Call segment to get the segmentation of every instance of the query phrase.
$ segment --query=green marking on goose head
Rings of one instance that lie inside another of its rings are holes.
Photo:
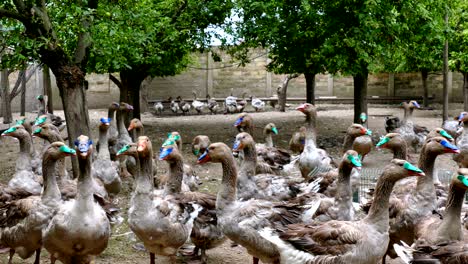
[[[466,186],[468,187],[468,178],[467,178],[463,175],[459,175],[458,174],[457,179],[461,182]]]
[[[411,171],[419,173],[423,173],[423,171],[417,167],[408,162],[405,162],[403,166],[405,169]]]
[[[43,128],[40,127],[36,128],[33,132],[33,134],[37,134],[41,133],[42,129]]]
[[[58,149],[62,152],[70,154],[76,154],[76,151],[73,149],[72,149],[65,145],[63,145]]]
[[[357,158],[354,156],[350,154],[350,155],[347,156],[347,159],[356,167],[361,167],[362,165],[360,161],[361,157],[360,159],[359,154]]]
[[[278,131],[276,127],[272,127],[272,129],[271,129],[274,134],[277,135],[278,135]]]
[[[126,145],[120,149],[117,153],[117,155],[120,155],[125,152],[130,148],[130,145],[126,144],[128,145]]]
[[[17,128],[18,127],[15,126],[11,127],[7,130],[2,133],[1,135],[6,135],[13,132],[17,130]]]
[[[382,147],[380,146],[384,145],[390,141],[390,138],[388,137],[384,137],[380,139],[380,140],[376,145],[376,147]]]
[[[40,125],[44,123],[47,119],[47,117],[39,117],[41,118],[37,118],[34,125]]]
[[[440,133],[438,134],[440,134],[444,137],[451,140],[454,138],[445,131],[446,130],[442,130],[438,132]]]

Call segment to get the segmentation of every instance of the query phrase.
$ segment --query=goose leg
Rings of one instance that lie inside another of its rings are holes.
[[[259,259],[255,257],[253,257],[253,264],[259,264]]]
[[[50,258],[51,264],[55,264],[56,260],[56,258],[53,253],[52,255],[51,253]]]
[[[8,264],[12,264],[12,260],[15,253],[15,250],[12,248],[10,248],[9,255],[9,259]]]
[[[154,253],[150,253],[150,264],[155,264],[155,254]]]
[[[40,248],[36,250],[35,259],[35,260],[34,264],[39,264],[40,262],[40,260],[41,248]]]
[[[208,263],[207,262],[207,258],[206,251],[205,249],[201,249],[201,262],[204,264]],[[197,254],[198,256],[198,251]]]

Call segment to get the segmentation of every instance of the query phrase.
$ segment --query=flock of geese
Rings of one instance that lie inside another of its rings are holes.
[[[212,114],[217,114],[223,110],[216,100],[212,98],[209,94],[206,95],[206,99],[204,101],[197,99],[197,93],[193,90],[194,100],[190,103],[186,101],[179,96],[174,99],[170,97],[166,100],[170,102],[169,109],[175,114],[181,113],[181,114],[185,115],[189,113],[191,109],[195,110],[197,114],[201,114],[207,109]],[[243,112],[245,108],[249,104],[246,98],[247,93],[243,93],[241,98],[232,95],[232,89],[231,91],[231,95],[225,98],[224,103],[224,114],[228,114],[239,113]],[[250,98],[250,102],[252,106],[256,112],[265,110],[265,102],[251,94]],[[161,115],[165,108],[162,102],[158,101],[159,102],[154,103],[153,108],[159,116]],[[274,100],[270,103],[274,109],[276,100],[275,102]]]
[[[1,135],[17,138],[21,147],[15,173],[7,185],[0,186],[0,251],[10,252],[10,264],[15,253],[24,260],[35,255],[35,264],[39,264],[42,247],[49,252],[51,263],[94,263],[94,259],[106,249],[117,209],[110,203],[122,189],[124,177],[134,182],[127,216],[129,227],[149,252],[151,264],[155,264],[155,255],[167,257],[174,264],[180,248],[189,241],[195,245],[193,253],[206,263],[209,257],[206,251],[220,245],[227,239],[245,248],[253,258],[253,263],[374,263],[385,262],[386,256],[394,258],[399,256],[407,263],[432,260],[436,263],[468,263],[468,245],[463,235],[468,231],[468,224],[462,221],[465,195],[468,185],[468,113],[462,112],[455,121],[429,131],[412,123],[412,112],[420,106],[413,101],[402,105],[405,114],[403,120],[385,122],[389,133],[380,139],[375,147],[389,149],[395,155],[384,168],[368,201],[358,206],[353,203],[353,191],[358,185],[363,162],[373,147],[371,132],[367,127],[367,114],[361,114],[360,123],[349,126],[344,140],[341,159],[335,162],[326,151],[317,147],[317,111],[314,105],[305,103],[296,108],[305,115],[305,124],[291,137],[290,150],[274,147],[273,136],[279,133],[274,123],[267,124],[263,131],[264,143],[256,143],[253,132],[254,120],[251,114],[240,113],[233,126],[239,130],[232,147],[220,142],[211,143],[207,135],[197,135],[192,142],[192,153],[197,156],[197,164],[218,163],[222,168],[222,178],[217,195],[198,192],[198,182],[182,154],[182,135],[176,131],[169,132],[156,157],[150,137],[145,136],[142,121],[133,118],[127,128],[123,122],[133,106],[123,103],[110,104],[108,117],[101,118],[99,124],[99,140],[96,144],[86,135],[78,136],[72,149],[64,143],[59,131],[45,115],[32,125],[23,118]],[[450,152],[460,167],[453,176],[449,187],[442,186],[434,173],[434,164],[437,157]],[[67,156],[77,156],[80,176],[74,180],[68,175],[64,162]],[[157,175],[156,160],[167,162],[169,169],[168,175]],[[50,142],[41,150],[35,150],[32,137],[40,137]],[[420,154],[416,165],[407,161],[410,145]],[[134,142],[128,132],[134,130],[137,136]]]

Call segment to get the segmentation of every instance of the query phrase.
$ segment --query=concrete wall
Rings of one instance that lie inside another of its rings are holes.
[[[222,61],[214,62],[211,55],[207,53],[193,55],[198,60],[183,73],[178,76],[154,78],[148,86],[148,100],[166,99],[170,96],[174,97],[193,98],[192,91],[196,91],[199,98],[204,98],[208,92],[212,97],[224,97],[230,94],[232,89],[234,95],[239,97],[245,92],[247,96],[252,95],[260,97],[266,97],[274,95],[284,76],[267,72],[265,68],[268,62],[267,53],[263,50],[257,50],[248,55],[252,62],[242,67],[223,52],[217,52]],[[377,95],[383,96],[388,95],[423,95],[420,73],[405,73],[391,74],[383,73],[370,75],[368,82],[368,96]],[[119,90],[109,79],[108,75],[87,74],[89,89],[87,93],[88,104],[90,108],[105,108],[113,101],[117,101],[119,97]],[[324,74],[316,76],[316,96],[324,96],[331,95],[345,97],[353,97],[353,78],[349,76],[335,76]],[[42,93],[42,72],[40,69],[29,81],[27,85],[27,112],[37,110],[36,96]],[[463,79],[460,73],[450,73],[449,80],[450,84],[449,89],[450,97],[452,102],[462,102],[462,89]],[[436,100],[441,101],[442,95],[442,73],[431,73],[428,82],[430,95],[435,95]],[[301,76],[290,81],[288,89],[288,97],[305,97],[305,78]],[[61,109],[61,102],[55,80],[52,75],[53,98],[55,109]],[[20,96],[13,100],[13,111],[19,111]],[[10,76],[11,90],[18,75],[14,73]]]

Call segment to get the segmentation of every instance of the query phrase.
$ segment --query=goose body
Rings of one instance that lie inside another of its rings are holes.
[[[162,103],[163,102],[156,102],[153,106],[153,107],[157,114],[158,113],[160,115],[162,115],[163,110],[164,112],[164,107]]]
[[[415,101],[410,101],[409,103],[403,102],[402,105],[404,109],[404,118],[402,122],[400,127],[394,131],[400,133],[407,143],[407,145],[413,147],[414,151],[417,152],[417,149],[424,143],[426,136],[429,131],[426,129],[421,127],[414,124],[412,120],[412,114],[415,108],[420,108],[419,104]]]
[[[219,107],[220,108],[218,103],[214,98],[213,100],[209,94],[207,94],[206,97],[207,102],[207,106],[211,113],[211,114],[215,114],[219,111]]]
[[[334,220],[323,223],[301,224],[296,224],[284,226],[277,225],[276,229],[268,228],[262,230],[261,235],[265,238],[274,243],[281,255],[281,263],[295,264],[304,263],[330,264],[335,263],[378,263],[381,259],[385,252],[385,248],[377,246],[389,241],[388,229],[389,221],[388,203],[391,191],[396,181],[412,175],[423,175],[422,171],[410,165],[404,160],[394,159],[384,170],[377,183],[375,197],[379,201],[372,205],[370,214],[360,221],[338,221]]]
[[[181,110],[184,115],[188,113],[190,111],[191,107],[192,106],[180,97],[182,96],[178,96],[177,99],[179,101],[179,105]]]
[[[175,100],[174,101],[171,97],[168,99],[171,103],[170,104],[170,108],[173,113],[177,114],[180,109],[179,103]]]
[[[468,113],[466,112],[461,112],[458,118],[459,122],[463,125],[463,132],[459,137],[457,141],[457,145],[460,149],[460,153],[455,155],[454,154],[454,159],[458,164],[459,167],[467,168],[468,166]]]
[[[294,132],[289,142],[289,146],[290,150],[294,153],[300,153],[303,151],[305,143],[306,131],[306,127],[303,126],[299,128],[299,131]]]
[[[225,100],[224,104],[225,106],[225,112],[228,113],[232,114],[237,112],[237,97],[235,97],[231,95],[231,96],[226,97]]]
[[[43,240],[44,246],[50,254],[52,264],[58,259],[63,263],[92,263],[95,256],[103,252],[107,246],[110,235],[110,223],[103,208],[94,201],[92,184],[91,159],[93,149],[92,142],[87,136],[80,135],[75,142],[78,154],[80,173],[78,181],[78,194],[76,198],[65,202],[58,207],[57,213],[52,219],[44,234]]]
[[[197,95],[195,91],[193,92],[194,98],[194,99],[192,103],[192,107],[195,109],[198,114],[201,114],[204,108],[207,106],[206,103],[202,102],[198,100],[197,99]]]
[[[252,106],[255,110],[256,112],[264,110],[265,106],[265,102],[260,99],[255,97],[256,96],[251,96],[251,102]]]

